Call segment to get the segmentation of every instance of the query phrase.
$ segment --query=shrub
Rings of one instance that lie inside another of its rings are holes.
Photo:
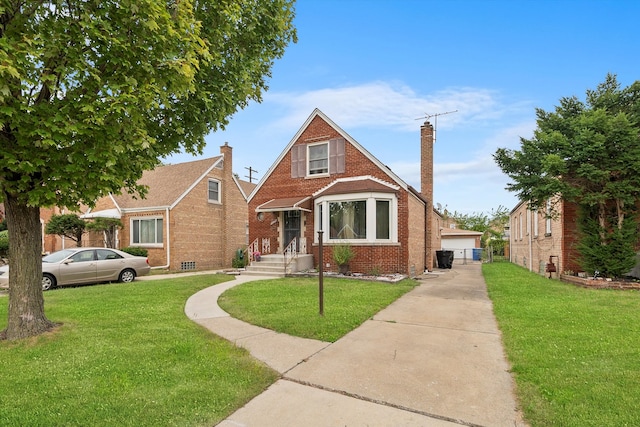
[[[0,256],[7,256],[9,247],[8,230],[2,230],[4,231],[0,231]]]
[[[348,243],[341,243],[333,246],[333,251],[332,253],[334,261],[340,266],[348,264],[355,256],[355,253],[352,248]]]
[[[232,261],[232,267],[235,268],[244,268],[247,264],[247,257],[243,249],[240,249],[236,250],[235,255]]]
[[[142,256],[147,257],[148,255],[148,250],[143,248],[137,247],[128,247],[120,249],[122,250],[122,251],[130,254],[136,256]]]

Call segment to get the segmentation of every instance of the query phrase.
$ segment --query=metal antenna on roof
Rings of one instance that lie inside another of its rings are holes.
[[[245,175],[246,178],[248,178],[250,183],[252,183],[253,178],[254,180],[252,173],[258,173],[258,171],[253,169],[252,169],[251,165],[250,167],[245,167],[249,172],[249,176]]]
[[[437,124],[437,120],[438,116],[455,113],[459,111],[458,110],[455,110],[451,111],[440,113],[431,114],[425,113],[425,116],[414,119],[416,120],[420,120],[424,119],[428,121],[431,117],[435,117],[434,123],[434,127],[433,142],[434,144],[436,142]]]

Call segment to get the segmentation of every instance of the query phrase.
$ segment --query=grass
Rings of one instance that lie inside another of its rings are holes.
[[[335,341],[361,324],[402,295],[415,287],[417,282],[407,279],[394,284],[348,279],[324,278],[324,316],[319,316],[319,287],[317,278],[285,278],[287,279],[266,280],[246,283],[225,291],[219,299],[219,305],[232,316],[250,323],[291,335],[331,342]]]
[[[510,263],[483,264],[483,272],[518,388],[518,395],[528,422],[533,426],[640,426],[640,412],[636,409],[640,390],[640,294],[636,291],[622,291],[585,289],[545,278]]]
[[[64,324],[55,331],[30,339],[12,342],[0,341],[0,425],[49,426],[54,425],[77,426],[184,426],[215,425],[275,381],[277,374],[255,360],[245,351],[213,335],[187,318],[184,313],[184,304],[189,297],[199,290],[231,278],[224,275],[200,275],[173,279],[59,289],[45,293],[45,308],[48,319]],[[0,299],[0,330],[6,327],[8,297]]]

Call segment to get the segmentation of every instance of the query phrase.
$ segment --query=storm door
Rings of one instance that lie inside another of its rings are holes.
[[[293,210],[289,211],[283,211],[284,219],[284,230],[283,228],[284,236],[283,249],[286,248],[293,238],[297,238],[295,251],[299,250],[299,242],[301,233],[300,229],[301,225],[301,211],[297,210]]]

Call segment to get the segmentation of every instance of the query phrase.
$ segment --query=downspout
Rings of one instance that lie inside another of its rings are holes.
[[[527,210],[529,229],[528,231],[529,239],[528,237],[529,243],[528,241],[529,251],[529,256],[530,266],[528,270],[533,271],[532,265],[533,267],[532,261],[533,251],[532,244],[533,224],[531,223],[532,219],[532,212],[529,210]]]
[[[165,214],[166,220],[166,233],[167,235],[165,240],[166,242],[166,252],[167,264],[163,266],[150,267],[153,269],[160,269],[169,268],[170,264],[170,232],[169,207],[167,207],[166,209],[165,207],[166,216]]]
[[[513,255],[514,249],[513,238],[513,234],[514,234],[511,229],[512,228],[516,228],[511,226],[513,226],[513,222],[510,214],[509,225],[509,252],[509,260],[512,264],[513,262]]]
[[[429,268],[428,260],[429,258],[429,253],[431,246],[428,242],[428,240],[430,237],[428,228],[429,222],[427,221],[428,209],[428,203],[425,203],[425,213],[424,236],[425,249],[424,254],[424,270],[427,272],[432,271]]]

